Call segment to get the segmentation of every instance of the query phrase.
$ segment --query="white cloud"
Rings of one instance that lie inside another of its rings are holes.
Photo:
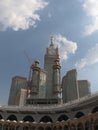
[[[30,26],[35,27],[36,25],[36,21],[39,21],[40,19],[40,17],[38,13],[37,12],[43,9],[48,3],[43,0],[0,0],[0,23],[2,27],[3,30],[6,30],[7,28],[11,28],[16,31],[20,29],[23,29],[24,30],[29,28]]]
[[[67,59],[69,55],[70,54],[74,54],[77,49],[77,43],[72,41],[70,41],[65,37],[59,34],[60,35],[56,35],[55,38],[55,42],[58,46],[61,58],[61,60],[67,60]]]
[[[98,0],[84,0],[83,4],[83,8],[87,15],[92,18],[92,23],[87,25],[86,24],[85,31],[85,35],[90,35],[94,32],[98,30]]]
[[[93,48],[89,49],[89,50],[84,58],[83,58],[74,65],[79,69],[81,69],[89,65],[91,65],[97,63],[98,63],[98,44],[96,44]]]

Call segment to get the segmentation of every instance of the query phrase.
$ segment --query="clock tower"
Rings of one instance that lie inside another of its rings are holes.
[[[58,90],[55,94],[54,90],[55,86],[54,86],[54,68],[55,62],[59,59],[58,46],[57,48],[54,44],[54,40],[53,36],[51,36],[51,40],[49,41],[51,41],[49,46],[46,50],[46,53],[44,59],[44,68],[47,73],[46,86],[46,98],[51,99],[52,98],[56,98],[60,97],[60,71],[60,67],[58,67],[59,69],[59,71],[56,71],[55,69],[55,72],[59,73],[58,75],[57,73],[59,80],[59,82],[57,90],[59,89],[59,92]]]

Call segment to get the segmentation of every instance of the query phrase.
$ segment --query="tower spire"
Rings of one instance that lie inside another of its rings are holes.
[[[50,46],[53,46],[54,44],[54,38],[55,37],[51,36],[51,42]]]

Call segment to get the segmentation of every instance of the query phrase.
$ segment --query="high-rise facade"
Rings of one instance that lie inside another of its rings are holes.
[[[15,101],[15,105],[22,106],[26,105],[27,92],[27,89],[20,88],[16,96]]]
[[[64,103],[67,102],[77,99],[81,98],[90,94],[91,94],[90,84],[88,80],[77,80],[77,73],[76,69],[74,69],[69,71],[68,71],[66,75],[63,77],[62,82],[62,99]]]
[[[44,68],[47,73],[46,85],[46,89],[47,93],[46,94],[46,98],[51,98],[51,97],[55,98],[59,98],[60,90],[61,90],[60,85],[60,69],[59,58],[58,47],[55,47],[53,37],[51,37],[51,41],[50,46],[46,49],[46,53],[44,59]]]
[[[77,73],[75,69],[68,71],[66,75],[63,77],[62,82],[62,96],[63,102],[66,102],[74,100],[79,98],[78,84],[77,79]]]
[[[88,95],[91,94],[90,82],[87,80],[78,80],[78,84],[79,92],[79,96],[80,98]]]
[[[8,102],[8,105],[16,105],[16,99],[17,95],[21,89],[22,88],[26,89],[27,87],[27,79],[24,77],[18,76],[16,76],[12,78],[12,81],[10,91]]]

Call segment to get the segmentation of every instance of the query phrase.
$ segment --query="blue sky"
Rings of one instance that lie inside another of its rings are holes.
[[[43,67],[44,57],[45,52],[48,45],[49,47],[50,40],[50,36],[53,35],[54,37],[55,45],[58,45],[61,58],[61,63],[62,67],[61,72],[62,76],[66,74],[66,72],[72,69],[76,68],[78,73],[78,79],[85,79],[89,80],[91,84],[91,88],[92,92],[98,91],[98,81],[97,77],[98,73],[98,8],[97,10],[98,4],[98,0],[28,0],[20,0],[8,0],[0,1],[0,69],[0,104],[7,104],[12,77],[18,75],[28,77],[30,64],[24,54],[24,50],[27,53],[32,63],[36,59],[40,60],[40,66]]]

